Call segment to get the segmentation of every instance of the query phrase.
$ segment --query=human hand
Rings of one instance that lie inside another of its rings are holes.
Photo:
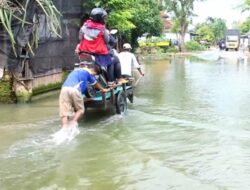
[[[76,49],[74,53],[77,55],[79,55],[79,51],[77,50]]]
[[[101,93],[105,93],[111,90],[109,88],[105,88],[101,90],[103,92]]]
[[[77,44],[76,48],[75,49],[75,54],[79,54],[80,50],[79,51],[80,44]]]

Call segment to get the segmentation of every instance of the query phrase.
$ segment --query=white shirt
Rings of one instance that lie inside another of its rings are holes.
[[[132,76],[132,69],[136,68],[140,68],[140,66],[134,54],[130,52],[126,51],[122,52],[120,52],[118,56],[120,61],[121,67],[121,74],[123,75],[127,75]]]

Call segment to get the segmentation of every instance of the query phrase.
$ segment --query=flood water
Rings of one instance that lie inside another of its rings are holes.
[[[250,189],[250,72],[250,64],[239,63],[226,60],[207,62],[185,58],[177,58],[170,60],[153,61],[148,60],[144,65],[146,74],[135,89],[135,103],[129,105],[128,113],[124,116],[114,115],[112,110],[106,112],[95,110],[89,110],[85,117],[80,123],[80,134],[71,142],[60,145],[56,145],[48,141],[50,135],[59,130],[58,105],[58,93],[25,105],[0,105],[0,190],[129,190],[245,190]]]

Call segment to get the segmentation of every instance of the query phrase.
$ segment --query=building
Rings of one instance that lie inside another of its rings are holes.
[[[163,29],[164,33],[166,33],[171,32],[172,26],[173,28],[173,23],[168,14],[163,11],[161,11],[161,17],[163,22],[164,30]]]
[[[78,61],[74,51],[75,47],[78,42],[78,34],[79,28],[82,22],[81,19],[83,12],[82,0],[72,0],[68,1],[62,0],[53,0],[53,2],[62,15],[60,23],[62,29],[61,38],[51,34],[50,29],[46,27],[46,22],[50,22],[46,18],[45,14],[38,10],[37,6],[34,6],[34,1],[30,1],[27,11],[27,18],[31,23],[36,18],[39,24],[38,34],[39,36],[38,46],[35,50],[34,55],[27,51],[27,43],[34,31],[31,25],[25,25],[23,29],[19,22],[14,22],[12,27],[14,31],[17,44],[17,56],[14,56],[8,36],[2,26],[0,26],[0,95],[2,97],[10,95],[6,92],[2,94],[1,89],[7,89],[1,86],[2,85],[6,85],[8,80],[10,85],[10,94],[14,93],[17,99],[25,94],[28,95],[24,98],[24,102],[30,99],[30,96],[42,91],[42,89],[59,88],[63,80],[64,73],[63,69],[71,69],[76,61]],[[27,0],[20,0],[20,3],[25,4]],[[0,101],[6,101],[3,97]]]

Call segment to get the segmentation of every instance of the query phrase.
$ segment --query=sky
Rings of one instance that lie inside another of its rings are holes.
[[[238,21],[243,22],[250,13],[241,13],[241,10],[236,7],[243,3],[244,0],[206,0],[201,2],[197,1],[194,4],[194,11],[198,16],[193,18],[193,21],[194,25],[201,22],[204,22],[206,18],[210,16],[211,17],[221,18],[225,20],[226,20],[227,26],[230,27],[233,21]]]

